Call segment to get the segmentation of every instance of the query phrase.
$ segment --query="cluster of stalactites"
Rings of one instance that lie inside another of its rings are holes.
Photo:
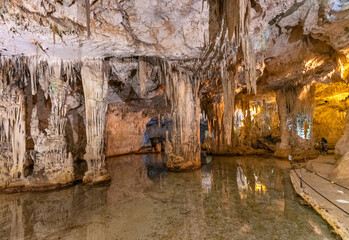
[[[245,74],[245,80],[247,87],[248,92],[253,91],[256,95],[256,60],[252,42],[249,33],[250,16],[251,8],[251,4],[250,0],[233,0],[229,1],[226,1],[226,17],[228,33],[228,38],[230,42],[234,36],[235,46],[240,46],[243,54]]]
[[[211,65],[217,63],[220,65],[224,62],[226,68],[230,67],[227,65],[243,65],[244,67],[245,80],[247,91],[256,94],[257,89],[256,84],[256,80],[257,76],[256,71],[256,58],[254,48],[249,32],[251,5],[250,0],[232,0],[226,1],[222,0],[215,3],[220,5],[221,3],[223,11],[219,13],[220,22],[220,30],[215,37],[215,41],[211,43],[212,47],[207,48],[208,53],[208,57],[204,57],[204,61]],[[243,62],[241,63],[237,60],[239,59],[237,48],[241,49]]]
[[[8,85],[16,85],[19,87],[23,87],[25,81],[27,76],[26,73],[26,65],[24,57],[17,57],[9,58],[2,56],[0,58],[0,88],[1,90],[5,89]]]
[[[216,110],[224,108],[224,112],[222,121],[214,121],[213,118],[209,119],[213,128],[220,132],[220,136],[217,143],[223,144],[229,146],[233,144],[231,140],[234,133],[234,111],[235,89],[239,73],[237,65],[244,66],[244,73],[246,86],[248,93],[253,92],[255,95],[257,90],[256,81],[256,58],[252,42],[249,33],[251,4],[250,0],[233,0],[229,1],[219,1],[215,3],[222,5],[223,12],[221,12],[221,28],[217,35],[214,43],[210,43],[214,46],[211,48],[212,52],[206,58],[211,60],[206,62],[216,63],[216,65],[220,66],[220,77],[222,81],[222,87],[223,97],[220,103],[221,107],[216,107]],[[237,48],[241,49],[242,55],[240,57]],[[243,62],[240,61],[242,57]]]
[[[7,171],[12,179],[23,178],[23,165],[25,157],[26,134],[25,129],[25,113],[23,104],[23,100],[24,96],[20,91],[11,91],[11,89],[3,89],[2,93],[0,96],[0,144],[2,155],[0,159],[2,162],[4,168],[7,168],[6,173]],[[2,166],[0,166],[0,174],[3,173],[4,169],[1,171]]]
[[[68,85],[75,86],[78,78],[78,74],[80,71],[81,65],[81,61],[65,61],[61,59],[53,59],[55,58],[48,59],[36,56],[26,58],[26,63],[30,72],[30,78],[32,90],[32,95],[35,95],[37,92],[37,83],[38,81],[44,91],[46,99],[48,98],[50,89],[50,84],[51,80],[56,81],[60,79],[68,84]]]
[[[11,181],[18,178],[23,178],[23,165],[25,157],[26,136],[25,123],[24,94],[22,90],[23,86],[23,79],[25,76],[24,72],[17,71],[24,69],[23,61],[19,58],[9,59],[2,57],[0,59],[0,137],[0,147],[2,153],[0,157],[0,174],[4,174],[9,176]]]
[[[309,84],[310,85],[296,86],[289,86],[285,87],[281,90],[283,95],[285,95],[288,115],[293,118],[294,117],[295,117],[299,114],[305,115],[308,119],[312,119],[314,110],[315,98],[315,85]]]
[[[38,88],[37,82],[40,84],[45,93],[45,97],[48,98],[51,79],[61,79],[71,85],[75,85],[78,78],[78,72],[80,72],[81,64],[80,60],[71,60],[67,61],[57,58],[47,58],[43,56],[35,56],[25,57],[21,56],[9,58],[2,56],[0,60],[1,77],[0,88],[12,83],[22,87],[30,83],[32,95],[36,95]]]

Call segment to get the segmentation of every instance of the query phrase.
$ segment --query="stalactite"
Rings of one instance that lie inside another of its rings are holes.
[[[146,86],[147,78],[146,73],[147,75],[146,62],[144,61],[144,57],[139,57],[138,69],[138,73],[140,88],[140,93],[142,98],[146,93]]]
[[[253,91],[255,95],[257,91],[256,78],[256,62],[255,55],[252,42],[248,34],[242,39],[242,49],[244,57],[245,77],[245,81],[247,85],[247,89],[249,93]]]
[[[56,44],[56,25],[52,24],[54,25],[51,25],[51,28],[53,36],[53,43]]]
[[[90,0],[85,0],[85,4],[86,16],[86,20],[87,34],[87,38],[90,38],[91,33],[90,26]]]

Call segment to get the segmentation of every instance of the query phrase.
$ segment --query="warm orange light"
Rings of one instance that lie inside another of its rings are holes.
[[[257,182],[255,186],[255,191],[260,192],[261,192],[265,193],[266,191],[266,186],[258,182]]]
[[[345,92],[343,93],[337,94],[330,97],[324,98],[327,100],[333,100],[340,101],[344,100],[349,96],[349,92]]]
[[[349,73],[349,61],[347,61],[345,62],[340,59],[338,60],[339,66],[339,70],[341,74],[341,78],[344,79],[346,79],[348,77]],[[347,58],[349,58],[348,56]]]
[[[320,58],[321,59],[315,58],[314,58],[310,60],[305,63],[304,68],[303,74],[304,73],[305,73],[316,68],[320,66],[324,63],[324,60]]]

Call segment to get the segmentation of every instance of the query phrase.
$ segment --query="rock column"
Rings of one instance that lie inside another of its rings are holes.
[[[285,93],[281,90],[279,90],[278,89],[276,99],[277,97],[277,102],[279,113],[280,125],[280,129],[281,141],[277,148],[273,156],[285,158],[289,155],[291,154],[291,146],[289,145],[290,135],[287,124],[287,108],[286,97]]]
[[[167,80],[167,84],[170,84],[169,93],[172,106],[172,117],[173,121],[172,132],[172,141],[166,140],[166,153],[168,157],[167,166],[170,170],[175,171],[191,170],[199,168],[201,166],[200,155],[200,103],[197,91],[192,82],[190,77],[180,73],[172,73],[170,81]]]
[[[108,80],[104,77],[102,69],[102,62],[94,61],[86,61],[81,69],[81,74],[84,90],[86,113],[86,133],[87,139],[86,152],[84,156],[88,166],[88,170],[85,174],[83,181],[85,183],[97,183],[111,179],[105,167],[104,139],[105,135],[105,129],[107,105],[107,98]]]

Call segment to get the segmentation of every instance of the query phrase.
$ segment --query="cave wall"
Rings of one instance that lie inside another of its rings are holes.
[[[137,112],[129,112],[126,110],[120,109],[117,107],[109,107],[107,115],[106,124],[106,157],[121,155],[130,153],[134,153],[140,151],[143,145],[145,138],[146,126],[151,118],[144,115],[143,111]]]
[[[337,143],[343,134],[344,129],[346,120],[346,111],[348,107],[348,99],[347,99],[349,91],[347,84],[339,82],[335,83],[332,83],[328,85],[322,85],[320,84],[316,86],[316,95],[315,97],[316,105],[314,113],[314,119],[313,124],[315,141],[319,144],[323,136],[328,142],[328,147],[330,150],[334,150]]]

